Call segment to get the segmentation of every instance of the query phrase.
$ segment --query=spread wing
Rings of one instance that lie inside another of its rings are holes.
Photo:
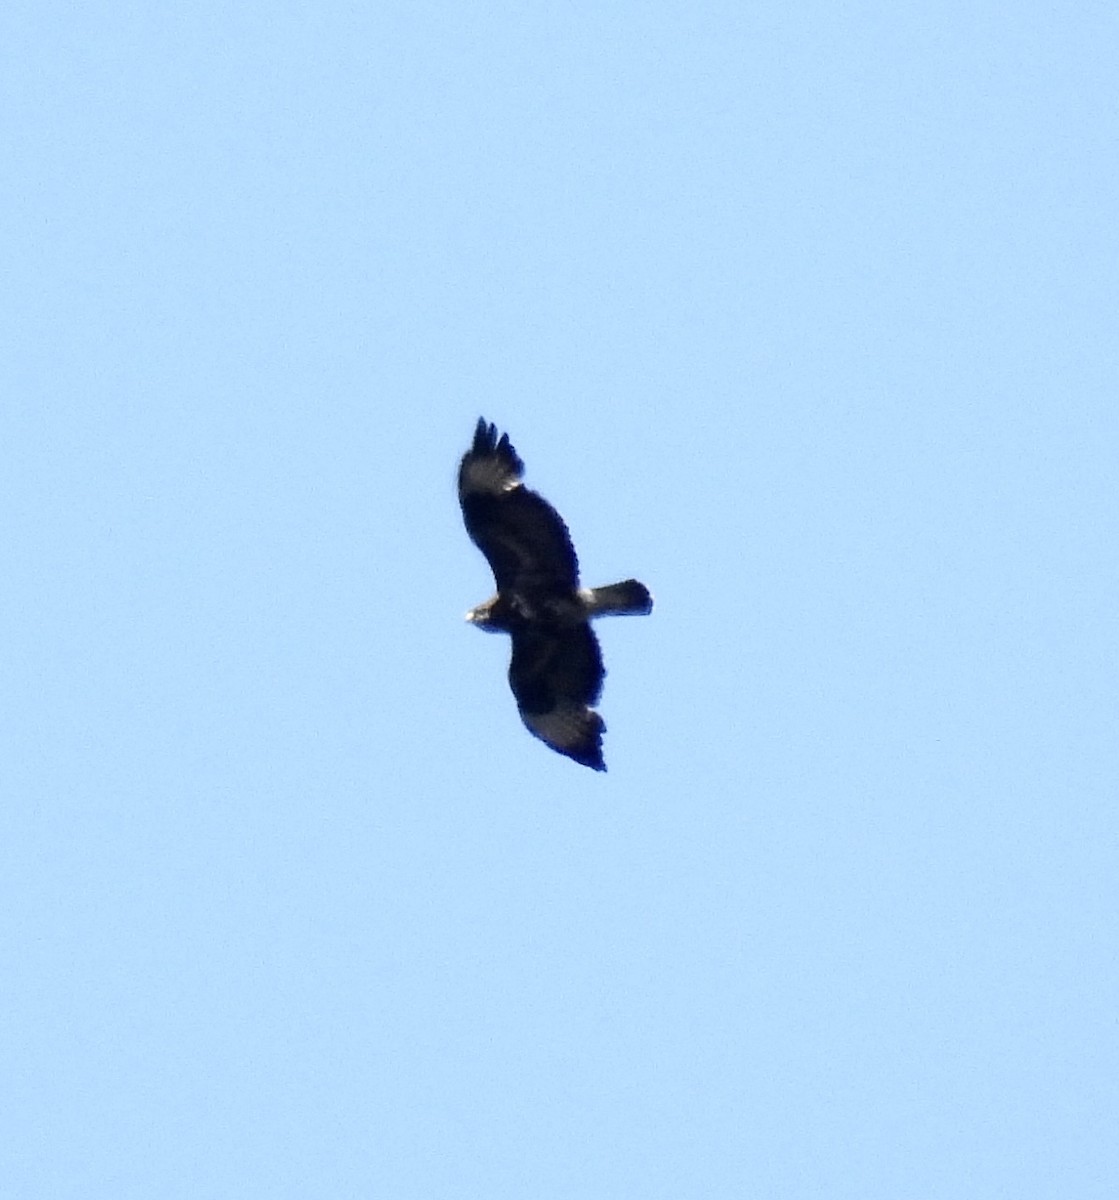
[[[588,623],[564,628],[540,627],[514,632],[509,679],[523,722],[530,731],[558,752],[597,770],[606,771],[602,753],[603,719],[589,707],[598,700],[605,672],[597,639]]]
[[[496,427],[479,418],[471,448],[462,459],[458,482],[460,502],[467,531],[489,562],[499,591],[549,589],[574,590],[578,584],[578,563],[567,528],[559,515],[543,498],[525,487],[522,481],[524,466],[505,433],[498,440]]]

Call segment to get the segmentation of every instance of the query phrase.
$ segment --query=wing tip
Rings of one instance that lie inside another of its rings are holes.
[[[607,773],[607,768],[599,738],[599,743],[582,746],[561,747],[550,743],[546,743],[554,750],[579,764],[601,773]]]
[[[519,705],[523,722],[531,733],[557,753],[596,771],[606,772],[607,768],[604,758],[602,744],[606,726],[600,714],[588,706],[568,706],[562,705],[545,712],[532,712]]]
[[[476,424],[471,451],[474,455],[486,455],[494,453],[497,443],[497,429],[493,423],[488,423],[484,417],[480,416]]]
[[[524,465],[511,442],[508,433],[499,434],[496,424],[486,421],[485,416],[480,416],[477,422],[471,447],[463,461],[463,471],[477,463],[496,463],[500,471],[512,482],[520,482],[524,473]],[[488,474],[483,467],[479,474],[479,478],[488,478],[492,468]]]

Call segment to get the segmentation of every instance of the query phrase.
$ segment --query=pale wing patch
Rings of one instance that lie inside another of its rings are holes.
[[[589,739],[594,739],[602,727],[600,716],[587,708],[568,705],[559,707],[547,713],[521,713],[524,723],[534,734],[550,745],[567,749],[585,745]]]
[[[516,473],[510,470],[509,465],[496,456],[469,458],[464,462],[460,484],[465,493],[475,492],[493,494],[502,494],[510,491],[521,485]]]

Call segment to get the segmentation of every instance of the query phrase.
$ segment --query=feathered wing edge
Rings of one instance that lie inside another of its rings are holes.
[[[605,673],[597,638],[588,623],[564,629],[518,631],[513,635],[509,680],[523,723],[531,732],[559,753],[596,770],[606,771],[602,751],[602,739],[606,723],[591,707],[599,698]]]
[[[498,439],[496,427],[480,417],[472,446],[462,460],[459,473],[459,499],[467,532],[489,562],[499,590],[548,586],[573,590],[578,584],[578,562],[570,535],[562,518],[546,500],[522,484],[524,465],[505,433]]]
[[[524,465],[512,444],[507,433],[498,437],[496,426],[479,417],[470,451],[464,455],[460,465],[459,482],[460,499],[467,495],[479,493],[501,495],[514,489],[523,478]]]
[[[550,713],[532,714],[521,711],[522,720],[526,728],[555,751],[597,771],[606,772],[607,768],[603,757],[602,744],[605,724],[599,713],[586,707],[573,704],[555,708]]]

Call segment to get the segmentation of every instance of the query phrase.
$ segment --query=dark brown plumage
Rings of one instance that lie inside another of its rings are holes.
[[[484,630],[506,632],[513,638],[509,680],[525,727],[555,750],[593,769],[605,771],[602,749],[603,720],[593,708],[599,697],[605,672],[591,620],[601,615],[646,614],[652,610],[652,598],[644,585],[632,579],[597,589],[579,588],[577,559],[566,525],[553,507],[522,483],[524,466],[505,433],[499,439],[495,426],[479,418],[471,448],[461,460],[458,483],[460,502],[468,534],[490,562],[498,593],[468,613],[466,618]]]

